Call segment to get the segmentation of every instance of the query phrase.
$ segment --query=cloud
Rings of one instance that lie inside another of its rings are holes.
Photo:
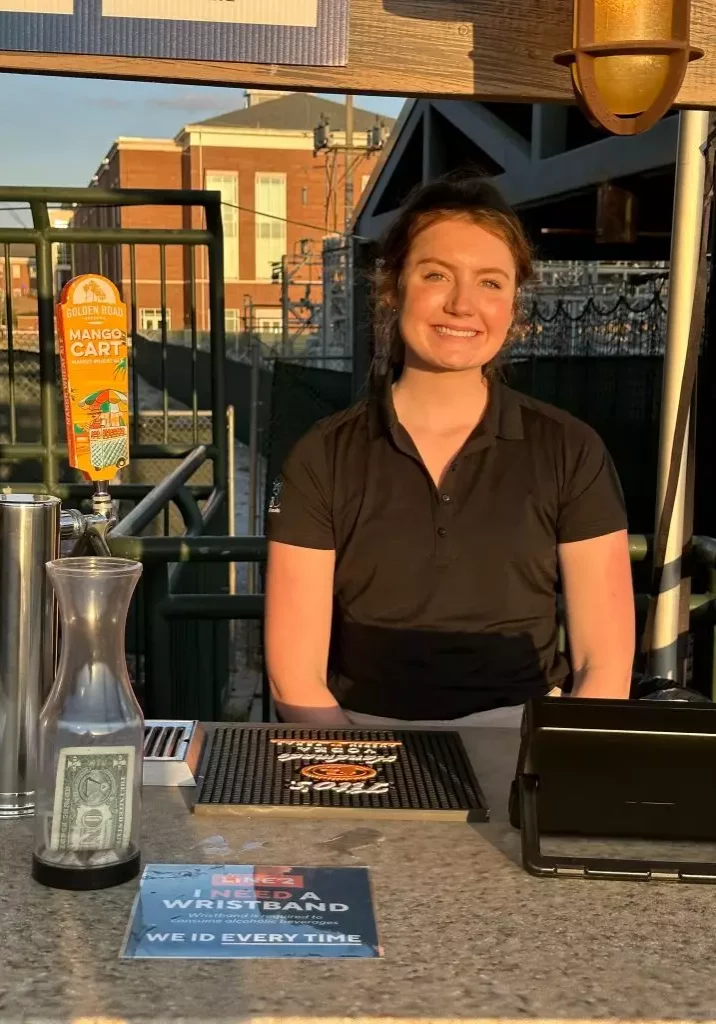
[[[158,97],[150,101],[151,106],[181,111],[202,112],[221,112],[238,109],[244,105],[244,98],[241,90],[236,90],[236,97],[235,102],[225,96],[217,96],[208,94],[201,89],[195,90],[184,90],[176,95]]]
[[[125,96],[101,95],[93,97],[90,101],[94,106],[106,109],[120,109],[135,107],[175,110],[179,112],[196,113],[219,113],[240,108],[244,103],[243,90],[225,90],[225,95],[217,95],[208,90],[198,89],[181,89],[171,94],[149,96],[140,100],[137,95]],[[232,91],[235,98],[231,96]]]

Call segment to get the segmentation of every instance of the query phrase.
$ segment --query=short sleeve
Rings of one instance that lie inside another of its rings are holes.
[[[267,521],[266,532],[268,540],[301,547],[330,550],[335,547],[332,513],[331,486],[324,436],[320,430],[314,427],[296,443],[284,463],[280,476],[274,481],[266,517]]]
[[[614,464],[601,439],[591,428],[575,419],[565,424],[563,459],[563,484],[560,497],[557,530],[558,543],[566,543],[589,539],[627,529],[627,519],[622,489]]]

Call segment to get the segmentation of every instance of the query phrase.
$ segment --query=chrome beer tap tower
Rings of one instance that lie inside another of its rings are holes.
[[[92,553],[99,556],[111,555],[106,537],[116,521],[113,503],[106,483],[97,482],[92,499],[92,511],[86,515],[75,509],[61,510],[60,498],[47,494],[0,493],[0,819],[34,814],[34,778],[39,713],[50,691],[55,676],[57,641],[55,597],[45,566],[60,557],[62,542],[72,543],[67,555],[74,557]]]

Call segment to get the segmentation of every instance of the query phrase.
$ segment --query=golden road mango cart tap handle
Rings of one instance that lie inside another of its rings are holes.
[[[127,310],[114,283],[100,275],[84,274],[71,280],[64,286],[57,310],[57,318],[65,412],[70,464],[92,481],[110,481],[129,462]]]
[[[127,309],[114,283],[101,275],[85,274],[70,280],[63,289],[56,313],[60,351],[65,417],[70,465],[94,483],[93,512],[88,525],[93,546],[98,553],[109,554],[105,535],[115,520],[108,484],[129,462],[128,343]]]

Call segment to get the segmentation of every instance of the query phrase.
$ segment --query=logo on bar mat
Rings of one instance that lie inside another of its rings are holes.
[[[301,776],[316,781],[355,782],[368,780],[376,776],[376,770],[365,765],[353,764],[328,763],[308,766],[301,769]]]
[[[375,795],[388,792],[394,783],[379,776],[385,766],[397,762],[402,746],[402,741],[388,740],[366,740],[273,738],[271,742],[275,748],[277,761],[294,763],[299,771],[286,783],[289,791],[303,793],[327,791],[357,797]]]

